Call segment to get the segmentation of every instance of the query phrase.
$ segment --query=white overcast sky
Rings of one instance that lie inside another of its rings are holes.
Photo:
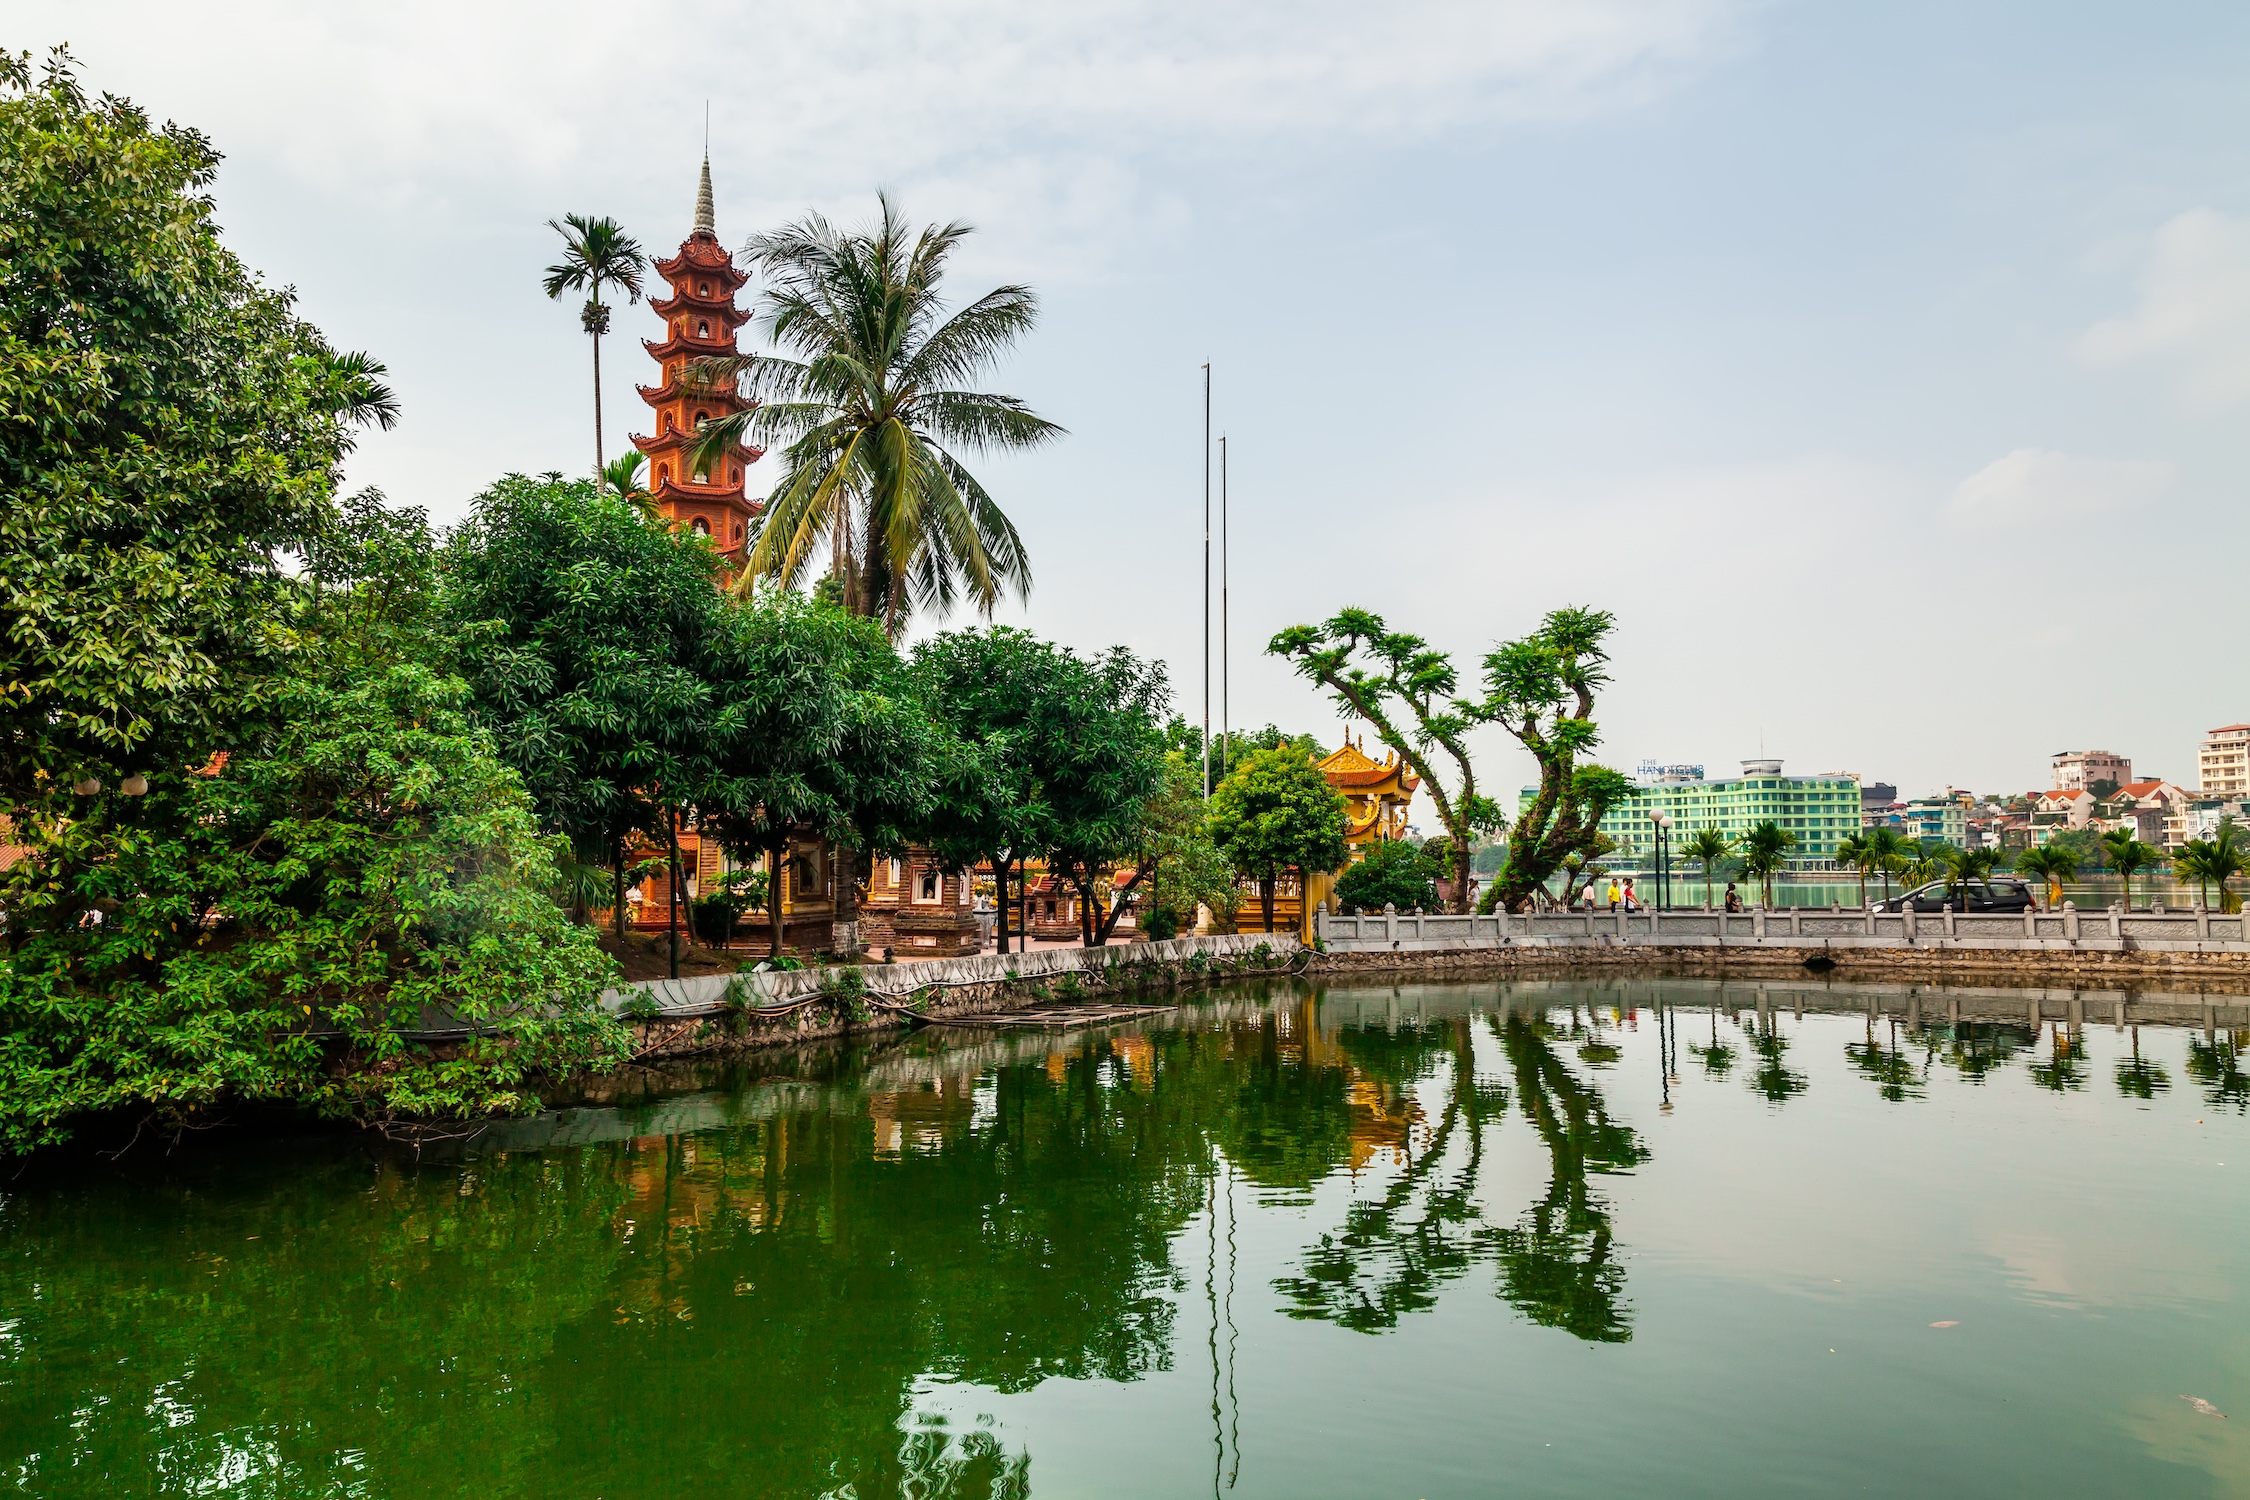
[[[1217,419],[1233,440],[1232,719],[1339,733],[1334,709],[1259,650],[1275,629],[1356,603],[1473,661],[1560,603],[1617,611],[1615,679],[1599,714],[1611,764],[1781,755],[1791,771],[1849,770],[1921,791],[2042,787],[2055,749],[2114,748],[2146,772],[2191,782],[2200,732],[2250,717],[2250,6],[2226,3],[1400,0],[1390,4],[992,3],[314,5],[4,1],[0,40],[19,49],[69,42],[86,82],[211,133],[228,157],[216,190],[229,242],[337,342],[388,361],[407,416],[355,456],[350,476],[449,520],[503,471],[584,470],[591,449],[586,342],[537,285],[562,212],[613,214],[659,252],[686,234],[707,98],[720,234],[731,243],[811,208],[859,220],[887,186],[913,215],[974,221],[955,292],[1022,278],[1045,298],[1043,326],[993,379],[1072,431],[1058,447],[984,468],[1031,544],[1037,587],[1015,620],[1085,649],[1121,642],[1170,662],[1181,708],[1200,714],[1200,364],[1215,365]],[[610,450],[641,423],[639,349],[624,338],[606,348]],[[1495,732],[1483,776],[1512,789],[1529,762]],[[621,332],[654,332],[646,309],[623,310]]]

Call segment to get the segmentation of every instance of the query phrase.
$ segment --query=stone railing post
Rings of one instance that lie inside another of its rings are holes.
[[[1952,902],[1948,901],[1942,904],[1942,916],[1945,935],[1949,941],[1956,935],[1955,922],[1955,910]]]
[[[2026,939],[2036,939],[2036,906],[2027,905],[2023,914],[2024,926],[2024,935]]]
[[[2196,921],[2197,939],[2199,943],[2208,942],[2210,938],[2209,912],[2204,900],[2198,899],[2193,908]]]
[[[1386,903],[1384,910],[1384,940],[1395,946],[1397,937],[1397,909],[1394,903]]]
[[[1901,910],[1905,938],[1910,944],[1916,940],[1918,932],[1917,912],[1911,899],[1902,901]]]
[[[1789,911],[1789,921],[1790,935],[1793,941],[1801,938],[1802,934],[1801,922],[1802,918],[1802,909],[1793,907]]]
[[[2122,919],[2123,915],[2121,903],[2112,903],[2108,910],[2110,935],[2113,940],[2122,941]]]
[[[1624,905],[1620,904],[1616,917],[1617,930],[1616,935],[1621,946],[1629,941],[1629,912]]]
[[[2079,914],[2074,901],[2065,901],[2063,908],[2063,914],[2066,940],[2074,945],[2080,938]]]
[[[1767,911],[1762,905],[1753,909],[1753,940],[1763,942],[1767,935]]]

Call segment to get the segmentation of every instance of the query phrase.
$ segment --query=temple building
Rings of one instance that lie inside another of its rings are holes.
[[[701,423],[750,409],[731,381],[714,386],[697,383],[687,369],[693,359],[738,354],[737,332],[751,315],[736,306],[736,294],[748,281],[716,236],[710,164],[702,165],[691,234],[671,258],[654,262],[671,295],[648,304],[665,323],[665,337],[642,342],[661,369],[661,385],[636,387],[653,412],[655,435],[631,437],[648,462],[646,482],[654,508],[671,524],[709,537],[731,566],[740,566],[750,526],[762,503],[746,497],[748,470],[763,451],[736,443],[706,468],[693,467],[688,453]],[[827,951],[835,945],[834,865],[826,841],[808,831],[796,838],[777,873],[787,948],[802,952]],[[680,900],[682,932],[693,932],[689,906],[699,895],[710,894],[736,863],[690,823],[678,833],[684,879]],[[629,918],[638,932],[662,932],[670,920],[669,877],[660,870],[628,892]],[[736,931],[736,946],[764,952],[770,931],[764,912],[745,913]],[[742,867],[760,868],[762,856]]]
[[[1412,798],[1420,779],[1395,751],[1379,762],[1365,754],[1363,740],[1355,741],[1347,730],[1343,745],[1316,763],[1325,778],[1346,800],[1346,840],[1350,862],[1356,862],[1370,844],[1405,837]],[[1295,931],[1310,942],[1310,913],[1331,896],[1341,871],[1313,871],[1307,880],[1295,872],[1275,882],[1274,930]],[[1256,883],[1245,878],[1238,888],[1244,893],[1236,913],[1235,931],[1261,930],[1263,920]]]
[[[692,233],[673,257],[654,263],[672,291],[669,297],[651,300],[649,307],[667,323],[663,340],[644,340],[644,346],[660,366],[662,384],[637,390],[654,411],[655,435],[631,438],[649,462],[645,484],[658,511],[675,524],[709,537],[730,562],[740,563],[751,523],[761,505],[746,498],[747,470],[763,451],[736,443],[708,465],[694,466],[688,453],[702,424],[750,409],[731,381],[716,385],[695,381],[688,368],[695,359],[738,355],[737,330],[751,315],[736,306],[735,294],[747,281],[715,234],[710,169],[707,157],[702,168]]]

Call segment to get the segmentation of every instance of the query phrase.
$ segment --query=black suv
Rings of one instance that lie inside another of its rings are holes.
[[[2029,885],[2022,880],[1999,878],[1990,880],[1936,881],[1880,904],[1879,909],[1886,912],[1903,912],[1911,902],[1911,909],[1918,913],[1940,913],[1948,903],[1959,913],[2020,913],[2035,906]]]

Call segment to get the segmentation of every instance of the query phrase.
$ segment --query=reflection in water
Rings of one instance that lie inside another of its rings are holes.
[[[1615,1055],[1592,1026],[1510,1014],[1486,1019],[1507,1062],[1518,1102],[1549,1155],[1549,1190],[1510,1227],[1484,1225],[1475,1199],[1489,1133],[1505,1116],[1510,1096],[1504,1084],[1479,1077],[1471,1021],[1467,1016],[1386,1036],[1392,1065],[1421,1053],[1444,1056],[1448,1074],[1443,1111],[1421,1155],[1374,1198],[1352,1202],[1343,1224],[1303,1252],[1299,1274],[1276,1281],[1296,1317],[1326,1319],[1363,1333],[1391,1328],[1403,1315],[1435,1307],[1439,1289],[1483,1260],[1497,1265],[1501,1296],[1535,1322],[1599,1342],[1628,1339],[1629,1324],[1620,1302],[1624,1271],[1612,1261],[1607,1207],[1588,1187],[1587,1174],[1629,1169],[1648,1158],[1631,1129],[1611,1121],[1599,1093],[1560,1060],[1554,1042],[1582,1037],[1580,1049]],[[1344,1047],[1351,1052],[1355,1033],[1346,1031]]]
[[[701,1091],[582,1114],[448,1163],[335,1148],[272,1149],[0,1196],[0,1466],[24,1493],[551,1494],[1030,1495],[1033,1457],[1023,1435],[944,1392],[1025,1393],[1056,1379],[1132,1383],[1171,1371],[1193,1381],[1213,1489],[1232,1490],[1244,1476],[1242,1399],[1259,1375],[1236,1360],[1278,1289],[1287,1315],[1376,1336],[1463,1293],[1589,1343],[1627,1343],[1635,1325],[1603,1177],[1650,1163],[1648,1140],[1610,1111],[1673,1106],[1680,1006],[1705,1080],[1738,1079],[1682,1105],[1754,1112],[1804,1096],[1813,1074],[1906,1106],[1959,1079],[1980,1084],[2025,1052],[2029,1083],[2096,1103],[2084,1035],[1985,1022],[1833,1021],[1817,1033],[1725,988],[1648,986],[1660,1086],[1638,1071],[1650,1048],[1625,989],[1560,985],[1422,992],[1448,1003],[1275,988],[1184,1010],[1167,1025],[1073,1035],[936,1036],[764,1062]],[[2209,1110],[2250,1111],[2240,1034],[2171,1038],[2171,1054]],[[2153,1101],[2172,1085],[2135,1033],[2114,1068],[2119,1095]],[[1546,1170],[1535,1195],[1486,1164],[1528,1149]],[[1237,1293],[1237,1257],[1279,1238],[1283,1247]]]
[[[2123,1096],[2152,1101],[2156,1095],[2170,1090],[2170,1080],[2162,1065],[2143,1057],[2141,1049],[2141,1028],[2136,1025],[2131,1028],[2129,1057],[2118,1061],[2115,1071],[2117,1088]]]
[[[2052,1028],[2052,1049],[2048,1060],[2032,1062],[2028,1071],[2033,1081],[2041,1087],[2060,1093],[2082,1088],[2085,1081],[2085,1045],[2083,1036],[2059,1025]]]
[[[1845,1045],[1846,1056],[1860,1074],[1876,1084],[1881,1097],[1893,1102],[1922,1098],[1925,1086],[1925,1074],[1899,1039],[1897,1022],[1891,1022],[1887,1041],[1877,1037],[1874,1020],[1870,1017],[1865,1041]]]
[[[2239,1066],[2242,1047],[2250,1032],[2219,1033],[2208,1041],[2200,1037],[2191,1038],[2186,1069],[2189,1076],[2206,1087],[2205,1101],[2212,1110],[2230,1110],[2238,1114],[2250,1112],[2250,1075],[2246,1075]]]

